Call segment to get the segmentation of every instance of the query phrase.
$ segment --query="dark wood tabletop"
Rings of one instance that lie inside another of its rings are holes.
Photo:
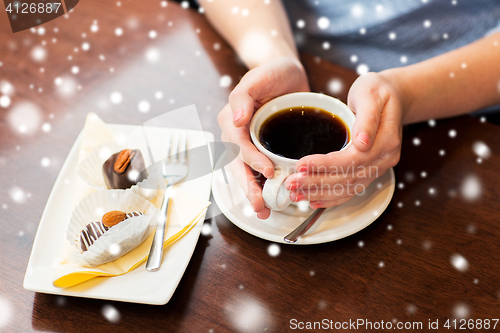
[[[246,70],[234,53],[200,13],[171,2],[149,1],[107,1],[87,0],[80,2],[70,14],[33,29],[13,34],[3,13],[0,18],[0,109],[0,331],[107,332],[288,332],[313,322],[331,325],[353,322],[370,321],[373,326],[422,323],[422,328],[413,331],[427,331],[429,323],[438,321],[440,331],[455,331],[462,327],[470,331],[491,330],[500,316],[500,202],[500,128],[484,119],[467,116],[408,126],[405,130],[401,161],[395,169],[397,184],[393,199],[385,212],[367,228],[345,239],[324,244],[305,246],[280,245],[280,255],[273,257],[268,254],[269,242],[249,234],[234,225],[222,215],[206,220],[212,227],[211,235],[200,237],[189,265],[171,300],[164,307],[35,293],[23,289],[23,280],[39,221],[60,168],[83,125],[86,114],[92,110],[109,123],[140,124],[157,115],[195,103],[205,130],[221,136],[215,116],[227,101],[228,94]],[[329,83],[333,79],[342,80],[344,89],[336,96],[345,101],[348,88],[357,74],[310,55],[302,54],[313,90],[331,94]],[[104,315],[102,310],[111,307],[120,315],[113,320]],[[113,104],[110,99],[112,92],[121,92],[122,103]],[[148,113],[139,112],[138,105],[142,100],[151,104]],[[221,86],[221,76],[231,77],[231,84]],[[370,326],[363,325],[349,331],[371,331]],[[450,329],[444,326],[449,318]]]

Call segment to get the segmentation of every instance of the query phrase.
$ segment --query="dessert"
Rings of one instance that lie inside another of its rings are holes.
[[[84,229],[80,233],[80,247],[82,252],[87,251],[92,244],[108,230],[119,223],[133,217],[144,215],[144,213],[136,211],[131,212],[127,213],[119,211],[111,211],[103,215],[102,221],[96,222],[92,222],[86,225]]]
[[[124,149],[108,158],[103,165],[102,170],[105,183],[108,189],[127,189],[147,178],[147,173],[143,156],[139,149]]]

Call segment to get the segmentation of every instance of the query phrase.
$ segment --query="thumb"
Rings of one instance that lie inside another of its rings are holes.
[[[352,98],[350,101],[349,106],[356,115],[356,119],[352,131],[352,142],[356,149],[365,152],[370,150],[373,145],[378,129],[380,121],[380,117],[385,101],[383,103],[380,98],[376,98],[368,93],[368,96],[363,95],[362,98]]]
[[[235,127],[242,127],[248,124],[253,116],[254,110],[254,100],[246,89],[240,83],[231,93],[229,97],[229,103],[231,107],[233,114],[233,123]]]

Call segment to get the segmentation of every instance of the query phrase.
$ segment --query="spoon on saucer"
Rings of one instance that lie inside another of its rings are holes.
[[[314,224],[321,216],[325,209],[326,208],[318,208],[302,223],[294,230],[291,233],[284,237],[284,241],[288,243],[294,243],[298,241]]]

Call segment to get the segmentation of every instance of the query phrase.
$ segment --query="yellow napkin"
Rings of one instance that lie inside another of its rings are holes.
[[[136,248],[115,261],[92,268],[88,268],[77,265],[69,261],[68,256],[70,252],[76,250],[75,246],[66,241],[62,253],[60,263],[56,264],[53,285],[60,288],[67,288],[99,276],[110,277],[124,274],[135,269],[147,259],[154,235],[154,231],[143,243]],[[165,236],[164,251],[196,226],[199,221],[203,221],[210,202],[192,195],[174,186],[174,193],[170,203],[168,215],[168,223]],[[114,134],[95,113],[89,113],[84,127],[82,140],[80,146],[79,163],[100,144],[114,141]],[[87,195],[96,191],[80,180],[74,206]],[[163,195],[163,190],[159,195],[151,201],[156,207],[160,208]]]

